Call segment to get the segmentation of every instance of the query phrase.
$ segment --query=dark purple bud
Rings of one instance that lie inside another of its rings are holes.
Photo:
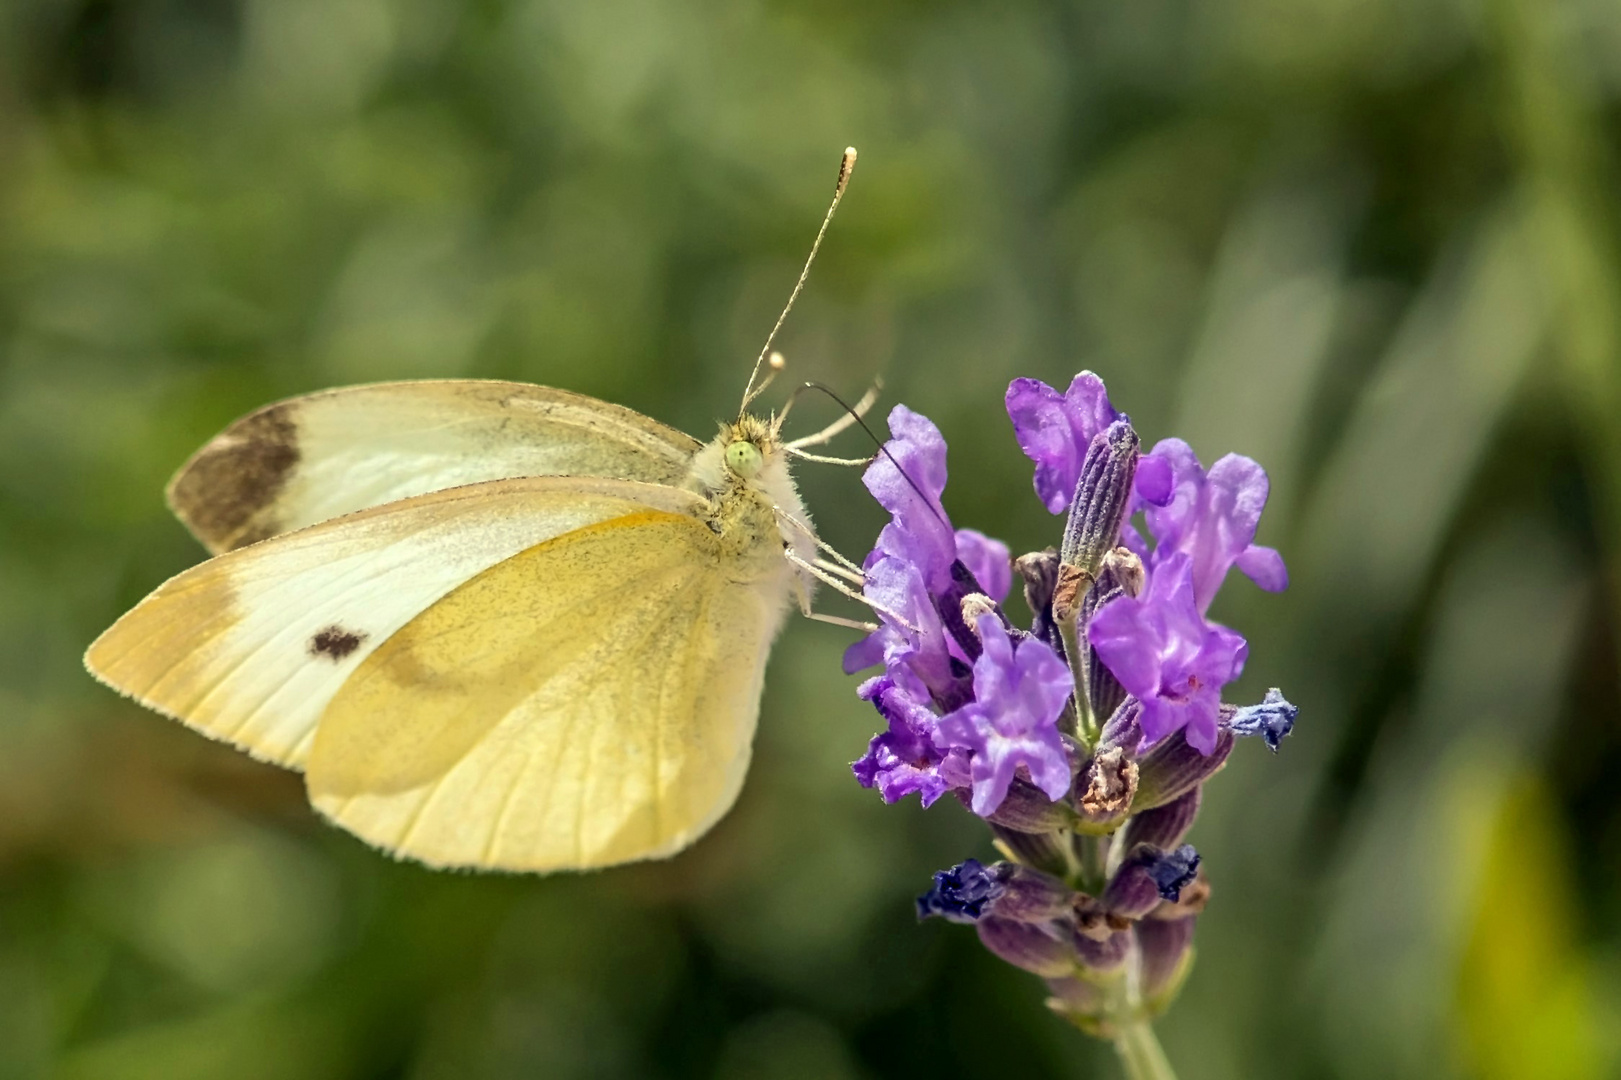
[[[1111,913],[1130,919],[1140,918],[1155,908],[1161,900],[1176,902],[1182,887],[1194,880],[1200,859],[1192,845],[1184,845],[1170,853],[1149,844],[1140,844],[1131,850],[1107,886],[1101,899]]]
[[[1194,822],[1202,799],[1202,787],[1196,786],[1175,800],[1133,816],[1127,828],[1124,842],[1128,850],[1140,843],[1150,844],[1164,850],[1170,850],[1178,844]]]
[[[955,867],[935,873],[932,888],[916,900],[919,920],[937,915],[951,922],[972,923],[980,919],[1004,892],[1006,879],[1011,871],[1011,864],[999,863],[986,867],[974,859],[968,859]]]
[[[1285,699],[1278,688],[1270,688],[1260,704],[1238,708],[1226,725],[1236,734],[1243,736],[1260,735],[1271,751],[1276,752],[1282,739],[1292,731],[1299,709]]]
[[[1039,868],[1051,873],[1061,875],[1069,871],[1070,865],[1059,833],[1027,833],[997,825],[994,820],[989,822],[1001,848],[1027,866]]]
[[[1079,933],[1074,936],[1073,945],[1082,967],[1095,972],[1109,972],[1117,969],[1122,965],[1129,954],[1132,937],[1129,930],[1115,930],[1100,940]]]
[[[1082,770],[1075,785],[1076,798],[1083,820],[1080,831],[1095,835],[1105,835],[1114,831],[1128,816],[1137,789],[1139,767],[1123,747],[1100,747]]]
[[[1078,568],[1094,579],[1105,555],[1119,544],[1121,529],[1131,503],[1132,487],[1140,450],[1140,440],[1128,420],[1122,418],[1115,421],[1092,439],[1084,459],[1066,524],[1061,551],[1061,563]]]
[[[1172,732],[1139,759],[1139,786],[1133,810],[1139,812],[1171,802],[1205,781],[1223,766],[1234,745],[1234,734],[1223,725],[1218,731],[1214,747],[1208,755],[1202,754],[1189,744],[1182,729]]]
[[[1135,932],[1140,954],[1140,990],[1145,1001],[1157,1010],[1164,1008],[1179,989],[1191,965],[1192,953],[1191,948],[1196,920],[1194,915],[1172,920],[1148,919],[1135,924]]]
[[[982,944],[991,952],[1006,962],[1022,969],[1047,978],[1056,978],[1072,974],[1076,967],[1076,956],[1065,922],[1030,923],[990,916],[979,921],[976,927]]]
[[[1006,797],[985,820],[1018,832],[1042,834],[1072,827],[1076,821],[1074,812],[1066,803],[1053,801],[1032,784],[1016,777],[1010,783]],[[965,806],[971,807],[971,792],[960,788],[956,793]]]

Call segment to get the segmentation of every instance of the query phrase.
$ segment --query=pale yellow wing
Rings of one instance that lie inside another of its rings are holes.
[[[478,380],[430,380],[366,385],[323,391],[269,405],[235,422],[196,453],[169,483],[168,496],[172,509],[212,553],[226,551],[351,512],[450,487],[516,476],[595,476],[679,486],[685,482],[698,441],[634,411],[576,393],[520,383]]]
[[[700,504],[697,497],[671,487],[589,478],[546,477],[481,483],[425,495],[354,514],[210,559],[168,581],[124,616],[89,648],[85,664],[97,678],[141,703],[277,764],[301,768],[321,713],[352,672],[396,631],[463,582],[538,542],[649,507],[686,514]]]
[[[569,533],[493,566],[413,620],[370,655],[326,708],[306,771],[311,799],[321,812],[371,843],[432,865],[535,871],[597,867],[670,854],[691,843],[731,807],[747,768],[767,652],[787,608],[787,575],[746,582],[709,529],[688,515],[645,511]]]

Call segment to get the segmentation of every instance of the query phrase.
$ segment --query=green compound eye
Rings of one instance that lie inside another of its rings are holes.
[[[758,474],[763,465],[763,459],[759,450],[752,442],[738,441],[729,444],[726,450],[726,460],[729,467],[734,473],[746,479],[752,478]]]

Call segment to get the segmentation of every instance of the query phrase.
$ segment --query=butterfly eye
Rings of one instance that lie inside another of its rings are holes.
[[[763,466],[763,459],[760,451],[753,443],[746,441],[737,441],[729,444],[726,450],[726,461],[731,470],[744,479],[750,479],[757,475]]]

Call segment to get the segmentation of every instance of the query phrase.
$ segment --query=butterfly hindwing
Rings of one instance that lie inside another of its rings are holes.
[[[312,802],[332,820],[382,848],[434,865],[531,870],[579,869],[665,855],[688,845],[732,805],[748,762],[766,656],[786,607],[785,579],[740,580],[709,529],[690,515],[644,510],[557,537],[491,567],[422,613],[369,655],[330,703],[318,731],[307,771]]]
[[[340,518],[207,560],[165,583],[96,640],[85,657],[96,677],[141,703],[280,765],[301,768],[322,712],[347,678],[388,638],[465,581],[539,542],[649,507],[682,514],[698,503],[696,497],[672,487],[589,478],[543,477],[487,482],[424,495]]]
[[[169,505],[211,552],[223,552],[348,513],[445,488],[517,476],[598,476],[675,486],[684,483],[698,442],[635,411],[576,393],[520,383],[478,380],[429,380],[366,385],[319,392],[270,405],[237,421],[197,452],[169,483]]]

